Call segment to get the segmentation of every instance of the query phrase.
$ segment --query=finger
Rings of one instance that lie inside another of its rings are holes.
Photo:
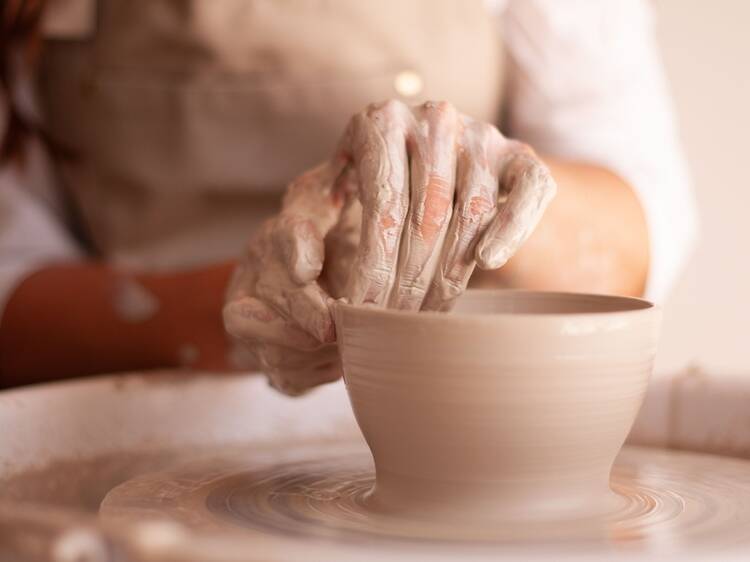
[[[297,396],[315,386],[336,380],[341,377],[342,372],[336,345],[328,345],[311,353],[287,348],[281,346],[265,344],[258,349],[258,357],[263,371],[268,376],[269,382],[273,387],[287,395]]]
[[[418,111],[418,126],[421,130],[410,135],[409,144],[411,162],[410,199],[409,211],[401,238],[397,271],[388,307],[419,310],[432,278],[440,254],[434,250],[441,247],[451,217],[455,187],[456,143],[458,128],[458,116],[453,106],[444,102],[427,102]]]
[[[320,368],[338,362],[338,347],[334,344],[327,344],[313,351],[306,351],[273,344],[264,344],[258,347],[257,355],[262,367],[272,371],[302,371]]]
[[[319,344],[335,341],[335,330],[332,314],[328,306],[330,297],[316,281],[300,286],[285,278],[286,271],[279,263],[267,263],[264,273],[260,277],[255,287],[255,296],[276,311],[278,315],[297,325],[300,329],[312,336]]]
[[[273,232],[273,241],[276,251],[285,264],[291,278],[294,283],[301,285],[311,282],[318,278],[322,270],[325,250],[322,236],[313,220],[297,215],[282,215],[274,225]]]
[[[475,254],[478,265],[483,269],[496,269],[504,265],[533,231],[556,192],[556,186],[546,166],[532,153],[524,151],[512,156],[501,172],[501,186],[507,186],[508,197],[478,243]]]
[[[329,303],[332,299],[320,286],[316,281],[289,292],[287,296],[289,314],[301,328],[321,343],[330,343],[335,341],[335,325]]]
[[[347,135],[359,182],[359,196],[362,207],[362,219],[360,241],[345,292],[346,297],[353,303],[385,303],[393,281],[398,254],[398,244],[408,208],[408,161],[406,147],[407,130],[413,120],[409,109],[400,102],[390,101],[370,108],[352,120]]]
[[[230,334],[251,342],[256,348],[262,341],[305,349],[313,349],[336,338],[333,320],[327,306],[328,296],[314,280],[321,274],[324,255],[323,235],[335,224],[344,202],[344,197],[337,193],[340,176],[345,175],[345,162],[341,159],[335,159],[302,175],[294,181],[285,197],[282,210],[278,217],[265,223],[250,245],[247,263],[239,267],[228,292],[228,302],[224,309],[225,327]]]
[[[303,349],[314,349],[320,346],[320,342],[282,316],[272,307],[257,298],[249,297],[244,297],[229,302],[224,306],[223,313],[224,325],[229,334],[244,341],[261,341]]]
[[[347,297],[346,289],[352,267],[358,252],[362,220],[362,206],[357,198],[352,198],[347,203],[336,226],[330,231],[325,241],[325,250],[326,258],[320,282],[333,299]]]
[[[456,202],[442,249],[441,258],[422,306],[426,310],[447,310],[451,308],[455,300],[465,289],[476,264],[473,251],[479,237],[494,215],[498,192],[497,167],[494,163],[494,152],[497,145],[499,133],[495,127],[480,122],[468,121],[462,133],[461,150],[457,158],[456,187]]]
[[[298,284],[305,284],[318,278],[323,267],[324,255],[324,238],[338,220],[347,195],[343,191],[346,184],[340,180],[347,175],[348,170],[343,160],[335,158],[297,177],[291,184],[285,197],[280,215],[274,225],[271,236],[274,248],[285,264],[293,281]]]
[[[299,396],[317,386],[338,380],[342,375],[341,366],[337,363],[306,370],[280,370],[267,373],[268,379],[272,387],[289,396]]]
[[[248,296],[250,288],[254,286],[257,280],[257,271],[250,265],[249,260],[244,260],[239,263],[232,273],[226,289],[225,300],[229,301]]]

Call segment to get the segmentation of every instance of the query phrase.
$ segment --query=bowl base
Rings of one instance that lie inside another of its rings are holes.
[[[373,502],[374,472],[369,451],[361,444],[331,443],[293,449],[271,449],[264,455],[257,451],[196,461],[174,469],[140,476],[113,489],[103,501],[99,514],[104,520],[124,524],[157,515],[171,518],[196,530],[242,530],[295,538],[319,538],[358,543],[381,539],[387,541],[464,541],[495,543],[577,541],[587,546],[620,544],[649,545],[668,536],[672,545],[682,542],[750,543],[746,530],[750,524],[750,484],[748,462],[700,455],[625,447],[613,470],[611,484],[615,499],[604,514],[578,513],[559,520],[472,520],[459,513],[439,520],[383,512]],[[169,490],[169,502],[164,502],[165,490]]]
[[[362,495],[361,504],[375,515],[419,521],[452,523],[459,520],[465,523],[482,525],[511,522],[536,523],[555,523],[568,520],[605,517],[609,514],[616,513],[627,503],[627,499],[613,491],[607,482],[598,489],[587,488],[585,494],[579,492],[544,494],[532,489],[521,493],[502,488],[494,490],[490,485],[483,489],[464,491],[455,488],[446,494],[446,489],[451,488],[450,484],[444,486],[436,485],[433,493],[416,495],[408,493],[408,487],[400,486],[392,489],[382,484],[380,475],[376,475],[376,480],[371,489]]]

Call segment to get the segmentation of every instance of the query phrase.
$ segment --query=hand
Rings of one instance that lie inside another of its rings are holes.
[[[244,342],[268,377],[272,386],[287,394],[298,395],[313,386],[338,379],[340,373],[333,321],[329,309],[330,296],[321,279],[325,251],[323,238],[340,220],[344,203],[342,180],[346,178],[346,161],[334,159],[307,172],[293,181],[287,191],[279,214],[266,222],[250,242],[245,260],[238,266],[230,282],[223,313],[226,330],[234,337]]]
[[[340,374],[330,307],[332,297],[344,297],[352,302],[408,309],[448,310],[465,288],[476,265],[490,270],[503,266],[533,230],[556,189],[547,169],[527,145],[504,138],[495,127],[461,115],[449,103],[427,103],[413,109],[395,100],[371,106],[350,121],[334,158],[292,181],[279,215],[267,222],[249,246],[247,259],[234,276],[223,313],[228,332],[246,342],[270,377],[271,383],[282,391],[295,394],[317,384],[337,378]]]
[[[485,269],[496,269],[505,264],[532,232],[557,189],[547,169],[529,146],[505,138],[495,127],[459,114],[451,104],[429,102],[412,109],[395,100],[369,108],[352,119],[342,148],[355,167],[359,200],[363,208],[360,242],[345,292],[348,299],[355,303],[369,303],[404,309],[447,310],[464,290],[476,264]]]

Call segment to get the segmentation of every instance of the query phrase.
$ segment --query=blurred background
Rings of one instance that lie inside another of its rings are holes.
[[[701,238],[685,272],[666,304],[664,329],[656,370],[658,374],[671,373],[693,366],[712,374],[750,374],[750,261],[747,256],[750,251],[750,141],[750,34],[747,29],[750,18],[750,3],[746,0],[658,0],[659,36],[680,119],[682,136],[695,187],[701,221]]]

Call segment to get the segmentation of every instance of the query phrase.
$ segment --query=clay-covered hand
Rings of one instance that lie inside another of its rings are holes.
[[[287,191],[280,214],[267,222],[249,245],[247,258],[234,275],[224,310],[224,322],[229,333],[243,341],[256,356],[275,387],[292,395],[339,376],[340,369],[334,343],[335,333],[330,307],[333,298],[404,309],[447,310],[463,291],[476,264],[485,269],[501,268],[531,233],[556,190],[548,170],[526,144],[504,138],[494,126],[472,120],[447,103],[429,103],[413,108],[395,100],[373,105],[352,118],[332,159],[295,179]]]
[[[363,208],[360,241],[345,291],[346,298],[355,303],[373,303],[394,308],[444,310],[449,308],[466,287],[475,265],[485,269],[498,269],[515,253],[533,230],[556,191],[556,187],[546,167],[526,144],[505,138],[494,126],[463,116],[448,102],[429,102],[417,107],[409,107],[397,101],[389,101],[369,108],[352,119],[342,145],[356,172],[358,196]]]
[[[301,175],[291,183],[283,200],[281,213],[266,222],[249,243],[246,256],[237,268],[230,282],[223,314],[225,326],[230,335],[238,339],[255,358],[273,386],[286,394],[297,395],[314,386],[337,379],[341,375],[335,343],[335,332],[329,306],[331,298],[321,282],[324,254],[324,237],[340,219],[344,198],[340,183],[347,177],[345,161],[336,158]]]

